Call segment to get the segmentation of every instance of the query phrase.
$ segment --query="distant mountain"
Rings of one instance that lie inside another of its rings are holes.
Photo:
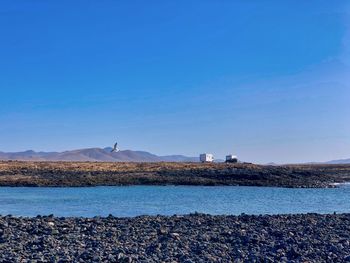
[[[176,162],[199,162],[199,158],[197,157],[189,157],[181,155],[170,155],[166,156],[161,156],[161,157],[163,161]]]
[[[334,160],[326,162],[324,163],[329,164],[350,164],[350,159],[341,159],[339,160]]]
[[[268,162],[270,163],[266,163],[266,165],[274,166],[278,166],[279,164],[272,162]]]
[[[322,162],[309,162],[303,164],[350,164],[350,159],[340,159],[338,160],[334,160]]]
[[[190,157],[179,155],[158,156],[148,152],[143,151],[139,151],[125,150],[117,152],[111,152],[112,148],[108,147],[103,149],[101,148],[91,148],[60,152],[37,152],[30,150],[22,152],[18,152],[10,153],[0,152],[0,160],[15,160],[38,161],[89,161],[112,162],[181,162],[198,162],[200,158],[194,157]]]

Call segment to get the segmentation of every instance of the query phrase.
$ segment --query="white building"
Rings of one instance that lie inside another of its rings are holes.
[[[237,156],[230,154],[231,155],[227,155],[226,158],[226,162],[235,163],[239,162],[238,161],[238,160]]]
[[[200,161],[204,163],[205,162],[212,162],[214,161],[214,157],[213,154],[203,153],[205,154],[200,154]]]

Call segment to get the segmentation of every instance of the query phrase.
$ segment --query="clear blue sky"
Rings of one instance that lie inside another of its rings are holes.
[[[145,150],[158,154],[181,154],[196,156],[202,152],[212,152],[220,159],[227,153],[237,154],[241,160],[257,162],[293,162],[316,161],[350,157],[350,23],[348,1],[244,1],[51,1],[29,0],[17,1],[1,1],[0,19],[0,151],[18,151],[30,149],[41,151],[57,151],[81,148],[110,146],[117,139],[122,149]]]

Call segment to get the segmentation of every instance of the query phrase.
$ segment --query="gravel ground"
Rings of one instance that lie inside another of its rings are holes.
[[[143,216],[132,218],[118,218],[111,216],[104,218],[60,218],[49,216],[30,218],[25,218],[8,216],[0,217],[0,262],[277,262],[350,262],[350,214],[328,215],[311,214],[299,215],[250,216],[246,215],[236,216],[215,216],[200,214],[194,214],[183,216]]]

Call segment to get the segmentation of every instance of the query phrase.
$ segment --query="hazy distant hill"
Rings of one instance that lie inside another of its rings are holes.
[[[90,148],[88,149],[84,149],[60,152],[37,152],[30,150],[22,152],[18,152],[10,153],[0,152],[0,160],[21,160],[44,161],[91,161],[114,162],[159,162],[163,161],[168,162],[197,162],[200,160],[196,157],[188,157],[181,155],[158,156],[144,151],[139,151],[125,150],[113,153],[111,152],[111,148]]]
[[[350,164],[350,159],[341,159],[337,160],[334,160],[322,162],[308,162],[304,164]]]
[[[340,159],[338,160],[334,160],[322,162],[313,162],[297,163],[289,163],[292,164],[303,164],[307,165],[318,164],[350,164],[350,159]],[[289,165],[287,164],[279,164],[273,163],[269,163],[265,165]]]
[[[326,162],[326,164],[350,164],[350,159],[342,159],[338,160],[334,160]]]

